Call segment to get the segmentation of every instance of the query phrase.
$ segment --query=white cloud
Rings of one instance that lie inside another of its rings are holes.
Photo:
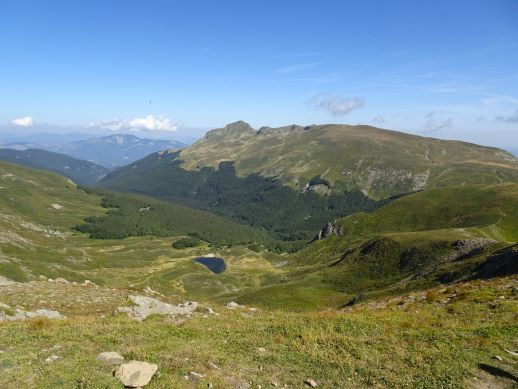
[[[155,117],[153,115],[149,115],[142,118],[135,118],[128,120],[122,120],[114,118],[108,119],[104,119],[99,122],[92,123],[88,126],[113,131],[168,131],[175,132],[180,124],[179,122],[174,122],[170,119],[162,115]]]
[[[424,131],[429,133],[439,131],[445,129],[451,128],[453,122],[452,118],[442,119],[444,120],[437,119],[435,112],[429,112],[425,117],[426,121],[424,127]]]
[[[322,109],[336,116],[340,115],[344,115],[350,112],[355,109],[363,107],[365,104],[365,100],[359,97],[349,98],[344,98],[340,96],[334,95],[322,95],[312,98],[309,102],[310,106],[316,109]]]
[[[17,118],[13,118],[10,122],[11,125],[25,127],[29,127],[33,126],[34,122],[33,118],[28,116],[27,117]]]

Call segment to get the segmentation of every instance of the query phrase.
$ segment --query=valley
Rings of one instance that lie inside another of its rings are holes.
[[[227,387],[244,388],[273,386],[304,387],[315,381],[321,388],[346,384],[352,387],[476,387],[513,387],[517,373],[512,355],[502,354],[517,349],[516,336],[518,253],[518,184],[512,175],[517,161],[510,158],[502,169],[453,185],[432,187],[373,200],[358,188],[338,190],[341,184],[333,183],[320,171],[302,189],[284,185],[282,177],[269,177],[257,172],[247,176],[239,176],[239,161],[218,161],[219,165],[188,170],[181,151],[156,153],[107,175],[96,187],[85,188],[58,174],[0,161],[0,303],[0,334],[10,342],[0,342],[0,362],[6,387],[25,386],[29,381],[43,387],[121,387],[108,368],[96,359],[98,352],[115,350],[128,359],[148,360],[160,368],[148,387]],[[155,314],[137,322],[121,313],[132,305],[127,296],[147,297],[159,304],[179,304],[196,300],[197,308],[187,314]],[[65,319],[38,317],[14,322],[12,314],[29,315],[42,311]],[[234,126],[222,142],[234,142]]]

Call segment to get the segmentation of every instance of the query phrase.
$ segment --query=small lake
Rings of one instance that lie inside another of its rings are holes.
[[[224,259],[217,257],[198,257],[193,260],[205,266],[211,271],[214,273],[218,274],[224,272],[226,269],[226,265]]]

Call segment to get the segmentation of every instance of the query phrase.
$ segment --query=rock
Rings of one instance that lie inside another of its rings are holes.
[[[175,306],[150,297],[133,295],[129,295],[128,297],[131,302],[136,305],[129,307],[120,307],[116,310],[120,313],[127,313],[128,315],[136,320],[141,321],[153,314],[164,315],[186,315],[195,311],[198,306],[198,302],[188,302]]]
[[[60,357],[56,355],[52,355],[45,359],[45,362],[50,363],[55,361],[61,358],[62,357]]]
[[[38,317],[42,317],[52,319],[64,319],[65,317],[56,311],[45,309],[38,309],[34,311],[25,311],[20,307],[13,310],[8,305],[0,303],[0,321],[13,321],[24,320]]]
[[[226,303],[226,307],[230,309],[234,309],[239,307],[241,306],[237,303],[233,301]]]
[[[97,285],[89,280],[84,280],[83,283],[83,285],[93,286],[97,286]]]
[[[333,223],[328,222],[319,232],[313,239],[312,241],[320,240],[325,239],[332,235],[341,236],[344,234],[343,228]]]
[[[318,386],[316,382],[312,379],[308,379],[304,381],[305,384],[313,388],[317,387]]]
[[[150,381],[152,377],[156,372],[158,368],[156,364],[151,364],[146,362],[136,361],[130,361],[130,362],[122,364],[116,369],[114,373],[115,377],[119,378],[125,387],[134,388],[139,388],[147,385]]]
[[[207,307],[202,310],[203,315],[204,314],[209,315],[214,315],[215,313],[215,312],[212,308],[208,307]]]
[[[191,382],[195,382],[204,377],[204,375],[193,371],[190,371],[188,375],[184,376],[185,379],[191,381]]]
[[[504,351],[511,355],[515,357],[518,357],[518,353],[516,352],[511,351],[506,349],[504,349]]]
[[[503,358],[501,356],[497,355],[493,356],[493,358],[501,362],[503,361]]]
[[[0,276],[0,286],[7,286],[12,285],[16,283],[15,281],[10,280],[7,278],[3,276]]]
[[[216,363],[210,362],[209,361],[208,365],[211,369],[216,370],[220,370],[220,367],[215,364]]]
[[[258,346],[257,351],[262,353],[266,352],[266,348],[262,347],[259,347]]]
[[[97,355],[97,359],[102,361],[110,365],[118,365],[122,363],[124,359],[125,358],[118,353],[116,352],[103,352]]]
[[[65,284],[69,284],[69,280],[68,282],[66,279],[59,277],[60,278],[56,278],[55,281],[56,282],[62,283]]]

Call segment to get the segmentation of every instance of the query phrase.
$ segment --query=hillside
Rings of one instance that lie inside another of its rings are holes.
[[[152,154],[145,158],[111,173],[99,183],[99,187],[111,190],[142,194],[212,212],[235,221],[268,231],[272,237],[285,242],[284,247],[288,249],[299,248],[313,238],[320,228],[328,221],[360,211],[371,211],[381,206],[388,201],[373,201],[357,190],[348,192],[332,193],[327,196],[323,196],[313,191],[300,192],[284,185],[275,179],[253,174],[246,177],[237,176],[233,164],[229,162],[222,162],[217,169],[203,168],[198,171],[190,171],[182,168],[177,153],[162,152]],[[315,184],[326,181],[314,179]]]
[[[163,150],[183,148],[186,145],[178,141],[140,138],[136,136],[128,134],[115,134],[104,137],[95,137],[84,140],[80,140],[58,145],[49,146],[49,150],[69,155],[75,158],[86,160],[93,162],[111,169],[118,167],[123,166],[142,158],[151,153]]]
[[[290,304],[299,305],[318,306],[327,300],[339,306],[359,297],[398,293],[460,280],[501,276],[518,273],[518,184],[505,183],[496,185],[432,189],[402,197],[371,213],[358,213],[336,221],[334,225],[336,233],[313,243],[289,258],[289,269],[282,284],[265,286],[262,290],[243,296],[241,301],[250,302],[268,300],[270,305],[282,307],[289,303],[284,298],[288,295],[292,296]]]
[[[518,348],[518,329],[516,325],[518,281],[516,277],[464,283],[373,301],[343,310],[295,313],[262,309],[250,306],[231,309],[219,304],[203,304],[191,315],[152,316],[140,323],[124,315],[112,315],[116,307],[127,305],[126,296],[136,291],[58,282],[38,281],[31,283],[0,286],[0,302],[29,309],[42,308],[57,309],[68,318],[63,320],[37,319],[0,323],[0,385],[5,388],[123,388],[122,383],[113,374],[114,366],[96,358],[99,353],[109,351],[119,352],[126,361],[137,360],[157,364],[158,370],[145,389],[200,388],[264,388],[273,387],[310,388],[304,381],[311,379],[321,388],[479,388],[510,389],[516,387],[518,372],[515,353]],[[186,300],[162,296],[161,300],[178,303]],[[213,309],[215,314],[207,314],[207,308]]]
[[[518,180],[518,160],[511,154],[504,150],[457,141],[442,140],[424,137],[362,125],[357,126],[332,124],[324,125],[299,126],[295,125],[277,128],[264,127],[256,131],[244,122],[237,122],[209,132],[199,141],[181,151],[177,159],[184,161],[181,166],[189,170],[198,170],[203,167],[217,167],[221,161],[234,161],[237,175],[243,177],[254,174],[275,178],[300,191],[315,177],[319,176],[327,181],[332,190],[338,191],[358,189],[373,198],[383,198],[397,194],[433,187],[457,185],[487,184]]]
[[[0,149],[0,160],[9,162],[24,166],[46,170],[58,173],[73,180],[75,183],[86,186],[93,185],[107,174],[109,170],[104,167],[91,162],[74,158],[63,154],[37,149],[18,150],[8,149]]]

